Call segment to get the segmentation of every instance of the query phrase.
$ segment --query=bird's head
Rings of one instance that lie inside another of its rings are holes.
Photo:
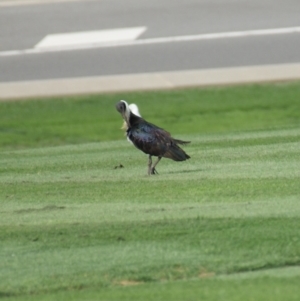
[[[136,116],[141,117],[140,112],[139,114],[139,110],[136,104],[130,104],[128,105],[130,112],[130,114],[132,114]],[[122,129],[126,131],[127,131],[129,123],[129,122],[127,123],[126,119],[124,119],[123,124],[121,128]],[[129,120],[130,122],[130,119]]]
[[[136,104],[132,103],[133,104],[129,104],[129,108],[131,112],[132,113],[137,116],[140,117],[141,117],[139,110]]]
[[[116,107],[117,111],[121,114],[124,120],[124,122],[122,126],[122,129],[126,130],[129,128],[130,124],[130,118],[134,116],[141,117],[139,110],[136,104],[129,104],[124,100],[120,100],[116,105]]]
[[[129,125],[130,113],[130,109],[128,103],[124,100],[120,100],[116,105],[116,107],[117,111],[121,114],[124,120],[127,124],[128,125]]]

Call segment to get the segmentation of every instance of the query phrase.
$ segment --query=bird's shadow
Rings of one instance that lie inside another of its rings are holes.
[[[168,172],[165,174],[172,174],[187,173],[200,172],[204,170],[202,169],[191,169],[193,170],[189,170],[173,171]]]

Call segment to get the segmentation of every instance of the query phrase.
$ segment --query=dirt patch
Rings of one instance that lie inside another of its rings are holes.
[[[120,164],[116,166],[114,166],[114,169],[123,168],[125,167],[121,164]]]
[[[215,273],[211,272],[212,273],[202,273],[197,276],[200,278],[210,278],[215,276]]]
[[[143,282],[136,281],[132,280],[122,280],[117,283],[118,284],[122,286],[134,286],[143,284]]]

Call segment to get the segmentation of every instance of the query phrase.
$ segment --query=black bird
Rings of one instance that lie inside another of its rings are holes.
[[[131,111],[127,102],[122,100],[116,104],[116,109],[122,116],[127,125],[127,137],[134,145],[137,148],[149,155],[148,170],[148,175],[157,173],[155,168],[157,164],[158,164],[162,157],[173,159],[175,161],[183,161],[190,158],[178,145],[179,144],[184,145],[191,142],[189,141],[184,141],[172,138],[169,132],[165,131],[164,129],[160,128],[155,125],[148,122],[144,119],[136,115]],[[152,165],[152,156],[158,157],[157,161]]]

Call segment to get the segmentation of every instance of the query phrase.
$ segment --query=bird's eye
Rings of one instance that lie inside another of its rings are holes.
[[[116,108],[120,113],[125,111],[126,109],[126,107],[124,103],[123,102],[119,102],[116,104]]]

